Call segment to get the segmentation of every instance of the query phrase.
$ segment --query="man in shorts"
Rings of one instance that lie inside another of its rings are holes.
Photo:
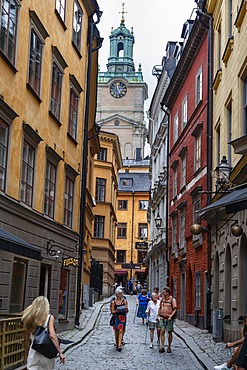
[[[158,298],[157,294],[152,292],[151,299],[148,303],[147,310],[146,308],[146,313],[148,317],[148,324],[150,332],[150,348],[153,348],[154,332],[156,327],[157,331],[157,336],[159,340],[159,328],[158,317],[158,313],[160,302],[157,298]]]
[[[165,287],[163,290],[163,296],[160,302],[160,307],[158,313],[158,314],[160,318],[160,333],[161,347],[158,352],[164,353],[165,332],[167,329],[168,335],[168,345],[167,352],[171,354],[171,349],[172,337],[173,327],[175,319],[177,308],[176,300],[171,295],[171,291],[169,287]]]

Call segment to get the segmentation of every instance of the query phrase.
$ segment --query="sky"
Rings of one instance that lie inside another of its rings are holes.
[[[109,55],[109,37],[111,32],[111,28],[116,29],[120,24],[121,19],[122,3],[125,3],[124,8],[127,13],[125,13],[125,25],[129,30],[133,29],[135,40],[133,55],[136,71],[140,62],[142,67],[144,81],[148,84],[148,98],[145,103],[145,112],[149,109],[151,101],[157,82],[157,78],[152,75],[152,70],[155,65],[160,65],[165,54],[166,45],[168,41],[180,41],[182,28],[185,21],[191,17],[192,12],[196,5],[195,0],[101,0],[97,0],[99,6],[103,13],[98,27],[100,34],[104,39],[103,45],[99,52],[99,56],[100,72],[106,71],[106,66]]]

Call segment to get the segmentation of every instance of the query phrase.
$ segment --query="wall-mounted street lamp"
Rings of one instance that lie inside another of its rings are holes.
[[[231,182],[230,177],[230,176],[232,168],[228,162],[226,156],[223,156],[220,164],[215,168],[216,180],[217,189],[220,187],[227,188],[231,188],[235,185]]]
[[[231,232],[233,236],[238,237],[242,235],[243,231],[243,229],[241,225],[238,225],[236,220],[230,220],[235,222],[231,227]],[[200,224],[193,224],[190,230],[193,235],[198,235],[202,233],[202,231],[211,232],[206,228],[204,227]]]
[[[158,213],[155,219],[154,218],[155,222],[156,228],[159,229],[162,227],[162,219],[160,215],[159,216],[159,211]]]

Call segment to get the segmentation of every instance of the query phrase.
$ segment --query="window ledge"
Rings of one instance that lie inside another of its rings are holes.
[[[186,244],[184,247],[179,249],[179,255],[182,256],[185,254],[186,254]]]
[[[51,110],[49,110],[49,114],[58,125],[60,127],[62,125],[58,118],[53,114]]]
[[[35,92],[31,85],[27,82],[26,85],[27,88],[36,99],[36,101],[37,99],[39,103],[42,103],[42,101],[38,94]]]
[[[58,9],[55,9],[55,13],[64,30],[65,32],[67,29],[67,28],[65,24],[58,11],[56,10]]]
[[[192,243],[192,247],[195,249],[196,249],[202,246],[203,245],[203,241],[202,234],[198,235],[193,235]]]
[[[171,257],[172,260],[174,260],[178,259],[178,252],[172,252]]]
[[[72,45],[74,48],[80,59],[82,58],[82,56],[80,52],[77,47],[77,46],[72,39]]]
[[[77,145],[78,145],[78,143],[72,136],[69,132],[67,132],[67,136],[71,139],[71,142],[72,140],[74,144]]]
[[[14,73],[17,73],[18,71],[12,63],[6,56],[2,51],[1,49],[0,51],[0,55],[2,58]]]
[[[234,25],[237,27],[239,33],[240,31],[240,29],[244,19],[245,15],[247,11],[247,0],[246,0],[242,1],[242,2],[238,12]]]
[[[225,65],[226,66],[232,52],[234,43],[234,39],[233,36],[229,38],[226,45],[223,55],[222,60]]]
[[[212,86],[214,91],[217,92],[217,90],[222,78],[222,70],[221,68],[217,70]]]

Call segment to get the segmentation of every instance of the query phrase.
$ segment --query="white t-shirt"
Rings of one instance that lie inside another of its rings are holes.
[[[148,316],[148,320],[151,322],[156,323],[156,317],[158,316],[158,312],[160,304],[160,302],[161,301],[157,300],[156,305],[151,299],[148,303],[147,310],[146,308],[146,313],[148,313],[149,311],[150,315]]]

